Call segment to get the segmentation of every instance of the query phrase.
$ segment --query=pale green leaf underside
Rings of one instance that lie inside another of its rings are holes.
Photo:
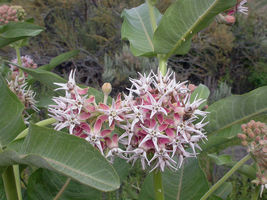
[[[23,104],[22,104],[14,93],[10,91],[3,77],[0,74],[0,128],[0,148],[6,145],[14,139],[25,127],[22,117],[22,113],[24,109],[24,108]]]
[[[66,175],[79,182],[102,191],[111,191],[119,188],[120,184],[119,178],[113,167],[108,162],[96,149],[83,139],[47,128],[31,125],[30,128],[29,133],[25,140],[22,140],[11,143],[5,151],[0,154],[0,166],[10,165],[15,163],[31,165],[47,169]]]
[[[124,20],[121,29],[121,35],[122,39],[126,39],[129,40],[132,53],[136,56],[147,55],[152,55],[154,51],[154,45],[152,40],[153,36],[153,30],[150,19],[149,13],[149,9],[146,3],[143,4],[137,7],[130,9],[125,9],[122,13],[121,17],[122,16]],[[154,13],[156,18],[156,22],[160,20],[161,16],[160,12],[155,8],[154,9]]]
[[[174,54],[185,54],[190,48],[190,42],[193,35],[201,30],[207,26],[213,19],[217,14],[235,5],[236,0],[178,0],[169,7],[162,18],[158,27],[154,34],[153,42],[155,47],[155,53],[163,54],[167,54],[166,58]]]
[[[209,113],[207,119],[210,123],[205,128],[207,132],[209,140],[201,147],[207,149],[213,146],[221,144],[237,138],[237,133],[241,132],[241,124],[247,122],[252,119],[267,122],[267,85],[256,89],[248,93],[241,95],[234,95],[221,100],[216,102],[210,106],[207,111],[211,112]]]

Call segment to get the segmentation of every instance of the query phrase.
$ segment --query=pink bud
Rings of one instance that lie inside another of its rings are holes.
[[[230,24],[234,24],[236,19],[235,18],[235,17],[231,15],[228,15],[224,17],[225,21]]]

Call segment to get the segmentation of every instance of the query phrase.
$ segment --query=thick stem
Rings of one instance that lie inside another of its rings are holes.
[[[20,66],[22,66],[21,56],[20,52],[20,48],[17,46],[15,47],[17,59],[17,64]],[[20,76],[22,76],[23,72],[20,68],[19,71]]]
[[[16,184],[14,176],[13,167],[11,166],[10,165],[2,175],[5,191],[6,196],[7,200],[19,200],[16,188]]]
[[[231,176],[234,172],[238,170],[239,166],[240,167],[247,161],[251,158],[250,154],[247,155],[234,165],[232,169],[225,174],[217,183],[210,188],[200,200],[205,200],[216,190]]]
[[[47,119],[40,121],[37,123],[35,124],[39,126],[44,126],[49,125],[56,122],[56,119],[52,118],[48,118],[50,119]],[[26,137],[28,133],[29,129],[30,128],[27,128],[19,134],[15,139],[16,140]]]
[[[157,27],[157,24],[155,15],[154,11],[154,7],[151,1],[152,0],[146,0],[146,2],[149,8],[149,12],[151,24],[153,29],[153,31],[154,33]]]
[[[162,176],[160,171],[159,170],[155,170],[153,173],[154,190],[155,194],[155,200],[164,200],[164,193],[162,181]]]
[[[163,55],[158,55],[159,67],[159,69],[162,75],[164,76],[166,74],[167,70],[167,61],[164,57]]]
[[[68,178],[65,183],[57,194],[53,200],[58,200],[65,190],[69,184],[71,180],[71,178]]]
[[[22,195],[20,178],[19,165],[13,165],[13,168],[15,180],[16,186],[18,197],[19,200],[22,200]]]

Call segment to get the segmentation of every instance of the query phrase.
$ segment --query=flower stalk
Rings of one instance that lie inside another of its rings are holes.
[[[155,170],[153,173],[154,190],[155,194],[155,200],[164,200],[164,193],[162,181],[162,175],[160,171],[161,170]]]
[[[234,165],[232,169],[225,174],[217,183],[210,188],[200,200],[204,200],[208,199],[208,197],[222,185],[232,174],[236,171],[247,161],[251,158],[250,154],[247,155]]]
[[[57,121],[53,118],[50,118],[40,121],[37,123],[35,124],[42,127],[48,125],[55,123]],[[30,128],[27,128],[23,130],[15,139],[16,140],[22,139],[23,138],[27,136],[29,129]]]

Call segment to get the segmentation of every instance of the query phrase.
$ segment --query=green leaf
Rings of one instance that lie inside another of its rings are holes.
[[[200,146],[205,150],[209,150],[214,147],[217,148],[221,147],[225,148],[228,146],[225,144],[235,141],[239,141],[237,135],[241,130],[241,124],[245,123],[252,119],[257,120],[264,122],[267,122],[267,100],[267,85],[256,89],[248,93],[241,95],[234,95],[221,100],[216,102],[210,106],[207,110],[211,113],[208,115],[207,120],[209,123],[205,128],[208,134],[208,141],[204,144]]]
[[[206,101],[199,106],[200,109],[204,108],[205,105],[207,105],[207,100],[210,94],[210,91],[208,87],[202,84],[200,84],[193,92],[191,96],[190,102],[192,103],[195,99],[206,99]]]
[[[232,157],[229,155],[224,155],[208,154],[208,157],[214,162],[218,165],[222,165],[228,167],[228,168],[232,168],[237,162],[232,160]],[[243,174],[252,179],[255,179],[256,175],[256,168],[255,168],[252,166],[245,164],[244,164],[237,170],[238,172]]]
[[[21,37],[8,39],[6,38],[2,38],[0,34],[0,48],[2,48],[6,46],[19,40],[25,39],[25,37]]]
[[[51,171],[44,169],[39,169],[36,171],[30,176],[27,188],[28,199],[31,200],[53,200],[54,198],[65,183],[67,179],[67,177]],[[72,180],[71,180],[69,184],[63,193],[60,199],[69,200],[86,200],[97,199],[95,200],[101,199],[101,192],[85,185],[83,185],[76,181]]]
[[[79,54],[79,50],[74,50],[67,52],[60,55],[52,59],[51,60],[49,64],[45,65],[39,67],[39,69],[50,71],[55,68],[55,67],[68,60],[78,55]]]
[[[197,159],[193,158],[188,158],[182,166],[177,172],[173,172],[167,169],[162,175],[163,179],[163,184],[165,199],[172,200],[199,200],[204,194],[208,189],[208,183],[205,176],[203,172],[199,166]],[[139,200],[151,200],[155,199],[154,194],[153,181],[153,177],[150,173],[146,178],[141,190]]]
[[[229,195],[230,194],[231,194],[233,187],[231,182],[224,182],[214,193],[215,196],[219,197],[224,200],[226,200]]]
[[[154,55],[153,32],[152,24],[151,24],[148,5],[145,3],[135,8],[133,8],[124,10],[121,15],[124,18],[123,23],[121,29],[121,35],[122,39],[126,39],[129,40],[130,44],[130,48],[132,52],[135,56],[150,56]],[[160,13],[157,8],[153,8],[156,21],[160,20],[162,15]]]
[[[68,81],[54,73],[42,69],[36,68],[38,69],[33,69],[20,67],[22,70],[26,72],[34,78],[32,79],[34,79],[40,82],[46,86],[51,90],[53,91],[55,89],[59,87],[53,83],[65,83]],[[94,95],[96,99],[96,102],[103,101],[103,93],[99,91],[96,89],[90,87],[88,91],[88,95]],[[64,91],[60,90],[62,91],[56,91],[54,96],[58,95],[65,96],[65,95]],[[48,99],[46,99],[42,104],[43,106],[47,106],[45,102],[49,103]],[[86,86],[82,86],[80,87],[84,87]]]
[[[0,149],[4,146],[6,145],[14,139],[25,127],[22,117],[22,113],[24,109],[24,105],[20,102],[16,95],[11,91],[9,89],[4,79],[0,74],[0,117]]]
[[[184,54],[188,52],[190,48],[191,40],[194,34],[195,34],[209,25],[213,20],[216,15],[225,10],[232,7],[236,4],[236,0],[178,0],[171,5],[166,11],[159,24],[159,25],[154,34],[153,42],[155,46],[155,53],[162,54],[167,54],[167,58],[174,54]]]
[[[51,170],[70,177],[74,180],[86,185],[102,191],[110,191],[118,189],[120,185],[119,177],[112,166],[108,162],[97,150],[84,139],[48,128],[40,127],[31,124],[30,126],[29,133],[25,140],[18,140],[10,144],[0,155],[0,167],[3,166],[12,165],[16,163],[21,164],[33,165],[39,167]]]
[[[36,36],[41,33],[44,29],[44,28],[34,24],[26,22],[11,22],[5,25],[1,26],[0,27],[0,37],[8,39],[22,37],[31,37]]]

